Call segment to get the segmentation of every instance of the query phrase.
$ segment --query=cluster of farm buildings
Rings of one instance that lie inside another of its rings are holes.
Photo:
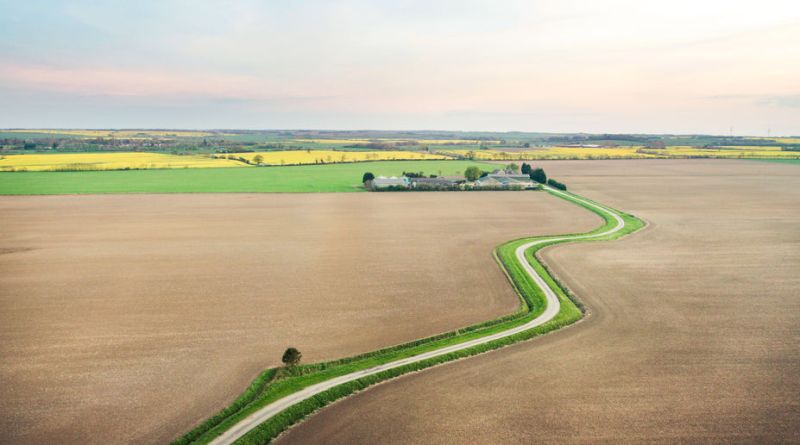
[[[462,177],[434,177],[430,178],[401,176],[397,177],[389,177],[379,176],[364,184],[371,190],[463,190],[475,189],[508,190],[531,190],[539,188],[539,183],[533,181],[528,174],[519,174],[506,170],[497,170],[473,181],[469,181]]]

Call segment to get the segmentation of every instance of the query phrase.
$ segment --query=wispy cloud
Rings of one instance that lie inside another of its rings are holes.
[[[46,91],[63,94],[76,94],[84,96],[102,96],[169,97],[192,96],[232,101],[278,99],[282,98],[307,99],[328,98],[332,96],[288,92],[285,87],[267,79],[244,75],[222,75],[160,71],[156,69],[144,70],[125,70],[109,68],[64,68],[18,64],[16,65],[0,65],[0,80],[6,84],[23,89]]]
[[[775,107],[800,108],[800,94],[776,95],[753,95],[733,94],[731,95],[720,95],[708,96],[707,98],[715,101],[732,102],[743,102],[755,105]]]
[[[367,0],[284,2],[256,0],[165,0],[157,2],[118,2],[35,0],[16,2],[0,0],[0,101],[18,103],[13,112],[0,108],[0,121],[37,127],[44,108],[75,110],[51,118],[84,119],[82,125],[97,126],[91,120],[119,119],[115,126],[137,126],[124,106],[147,111],[148,119],[162,119],[160,126],[180,126],[184,115],[174,109],[192,103],[193,122],[225,118],[259,126],[264,116],[292,127],[430,127],[503,129],[697,132],[730,128],[785,128],[786,132],[799,133],[797,81],[800,71],[800,1],[764,0],[758,2],[675,0],[668,3],[633,0],[501,0],[376,2]]]
[[[800,108],[800,94],[794,94],[796,95],[773,96],[764,97],[759,100],[759,103],[764,105],[773,106],[792,108]]]

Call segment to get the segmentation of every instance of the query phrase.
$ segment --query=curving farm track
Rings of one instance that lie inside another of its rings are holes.
[[[562,307],[555,292],[525,258],[525,251],[538,245],[580,240],[600,239],[619,232],[625,228],[625,220],[615,211],[571,194],[565,193],[546,186],[546,191],[563,198],[568,198],[592,209],[596,212],[610,217],[616,223],[609,229],[599,233],[572,235],[565,235],[542,238],[522,244],[515,251],[515,258],[546,297],[546,306],[544,311],[538,316],[524,324],[499,332],[479,338],[404,358],[336,377],[313,385],[268,404],[237,423],[209,443],[216,445],[232,444],[266,421],[288,408],[340,385],[389,370],[459,351],[465,350],[511,336],[540,326],[556,317]]]

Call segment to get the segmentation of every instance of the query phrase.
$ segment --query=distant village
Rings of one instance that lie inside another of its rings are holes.
[[[535,168],[523,162],[521,170],[518,164],[510,164],[502,169],[497,169],[491,172],[482,171],[477,167],[468,167],[463,176],[439,176],[435,175],[425,176],[423,172],[405,172],[399,176],[375,176],[371,173],[365,173],[362,179],[365,188],[372,191],[450,191],[473,190],[540,190],[544,184],[566,191],[566,185],[552,179],[548,179],[543,169]]]

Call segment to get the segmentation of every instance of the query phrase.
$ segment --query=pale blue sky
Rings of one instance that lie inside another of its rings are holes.
[[[744,134],[800,134],[800,1],[646,1],[624,0],[560,1],[178,1],[0,1],[0,127],[75,127],[417,129],[687,133]]]

